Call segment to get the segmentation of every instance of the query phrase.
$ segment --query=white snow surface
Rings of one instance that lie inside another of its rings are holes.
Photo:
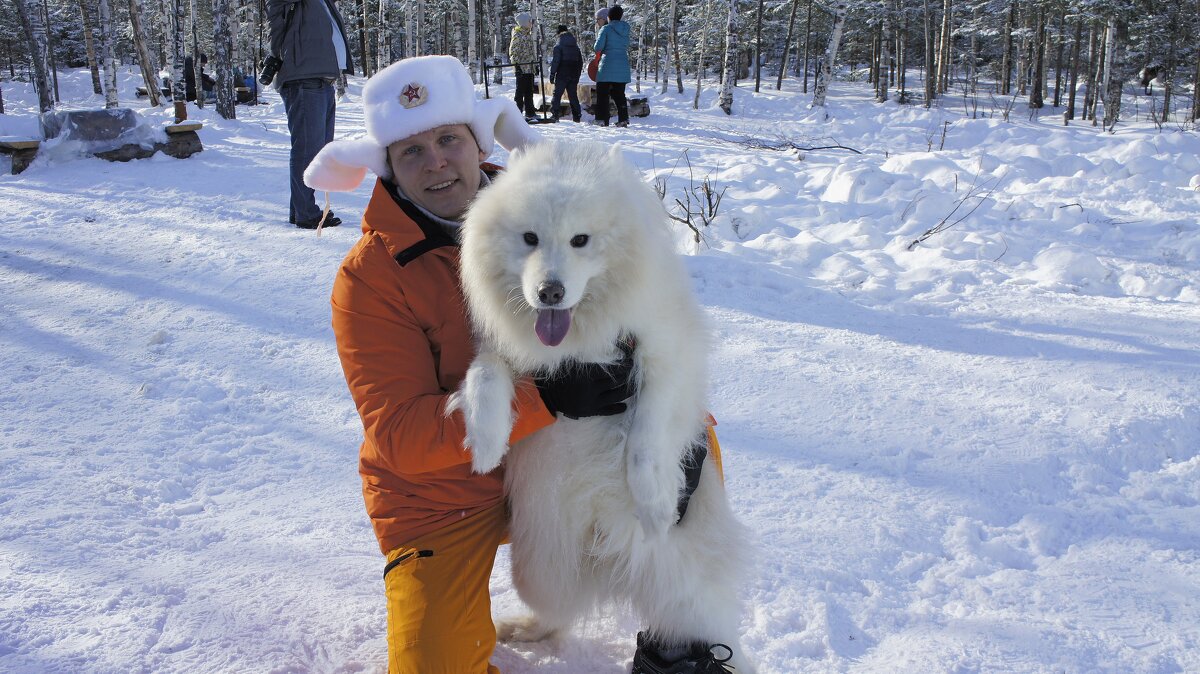
[[[719,423],[729,498],[757,537],[755,580],[745,589],[744,645],[766,674],[846,672],[1200,673],[1200,138],[1193,132],[1126,122],[1110,135],[1079,121],[1065,128],[1055,111],[972,119],[953,96],[932,110],[873,102],[867,84],[835,84],[825,118],[791,80],[782,92],[738,87],[732,117],[715,108],[715,86],[693,111],[691,93],[648,93],[653,114],[622,130],[563,123],[539,127],[548,136],[619,141],[648,180],[665,180],[668,204],[707,177],[725,195],[699,246],[681,225],[678,239],[713,328],[711,407]],[[385,672],[384,566],[361,501],[356,459],[361,428],[336,357],[327,302],[336,266],[355,240],[370,186],[331,199],[346,224],[318,235],[287,225],[288,134],[280,98],[266,91],[267,106],[238,108],[236,122],[194,108],[205,150],[186,160],[40,159],[22,175],[0,177],[0,519],[0,672]],[[615,674],[628,671],[639,623],[626,609],[613,606],[558,643],[500,644],[493,659],[506,673]],[[6,83],[0,137],[30,134],[36,99],[28,85]],[[503,548],[492,579],[493,612],[503,618],[522,613]],[[361,134],[360,78],[338,104],[338,137]],[[67,106],[101,106],[84,69],[60,77]],[[135,74],[122,72],[122,101],[165,123],[170,113],[134,99]],[[780,151],[747,147],[746,140],[855,148]],[[910,243],[940,223],[954,225],[909,249]]]

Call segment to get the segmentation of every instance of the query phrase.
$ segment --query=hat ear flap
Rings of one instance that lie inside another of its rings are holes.
[[[474,118],[471,127],[481,150],[490,155],[494,147],[494,142],[498,141],[501,146],[510,151],[542,141],[541,136],[529,126],[512,100],[507,98],[496,98],[477,101]]]
[[[386,149],[369,139],[361,139],[336,141],[326,144],[313,160],[304,173],[304,183],[314,190],[346,192],[352,191],[360,185],[369,170],[381,177],[390,177],[390,171],[388,167]]]

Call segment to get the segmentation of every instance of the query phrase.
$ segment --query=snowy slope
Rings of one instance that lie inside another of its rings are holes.
[[[1200,137],[1131,123],[1109,136],[1083,124],[1064,128],[1058,116],[967,119],[956,99],[933,111],[872,102],[865,84],[835,85],[826,122],[797,91],[737,91],[733,118],[711,107],[715,90],[693,111],[690,94],[651,94],[652,115],[625,131],[564,124],[541,128],[550,135],[618,140],[649,179],[662,179],[670,202],[707,176],[726,193],[700,247],[681,226],[680,243],[717,336],[711,388],[731,499],[759,539],[759,567],[746,596],[745,642],[767,674],[835,672],[1198,672],[1200,662]],[[197,110],[206,151],[185,161],[41,160],[20,176],[0,176],[0,202],[8,216],[0,247],[0,670],[18,672],[380,672],[386,669],[380,557],[361,503],[355,457],[361,427],[342,380],[329,327],[328,296],[335,266],[354,241],[368,190],[332,198],[346,225],[318,236],[286,225],[287,137],[282,105],[272,92],[265,107],[239,107],[237,122]],[[506,673],[615,674],[628,671],[637,621],[614,608],[559,643],[501,645],[494,660]],[[25,85],[6,83],[0,135],[28,133],[35,98]],[[493,580],[494,612],[507,617],[521,612],[503,551]],[[338,135],[355,135],[361,124],[357,80],[339,106]],[[96,104],[86,71],[70,71],[60,81],[74,105]],[[795,152],[749,148],[746,140],[855,148]],[[963,220],[908,250],[926,229]]]

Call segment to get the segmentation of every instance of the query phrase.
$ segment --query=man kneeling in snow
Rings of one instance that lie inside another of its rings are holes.
[[[327,144],[304,174],[307,185],[318,190],[349,191],[358,187],[369,169],[378,176],[362,225],[363,236],[345,258],[335,280],[331,302],[335,336],[344,374],[365,428],[359,463],[365,501],[383,554],[390,673],[498,674],[489,661],[496,642],[488,584],[497,548],[507,535],[502,468],[485,475],[473,474],[461,414],[444,415],[448,396],[457,389],[475,353],[459,281],[457,232],[468,205],[499,168],[484,162],[497,140],[508,150],[537,140],[510,99],[476,100],[469,73],[455,57],[430,55],[397,62],[373,76],[363,89],[367,137]],[[552,380],[520,381],[513,442],[555,422],[545,400],[567,390],[572,395],[551,400],[557,412],[578,418],[612,412],[612,391],[629,387],[629,367],[576,367]]]

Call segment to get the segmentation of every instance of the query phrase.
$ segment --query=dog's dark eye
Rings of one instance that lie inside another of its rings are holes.
[[[579,248],[583,247],[587,244],[589,240],[589,236],[585,234],[575,235],[571,240],[570,243],[572,247]]]
[[[538,238],[536,234],[532,232],[525,232],[524,235],[524,242],[531,246],[536,246],[539,242]]]

